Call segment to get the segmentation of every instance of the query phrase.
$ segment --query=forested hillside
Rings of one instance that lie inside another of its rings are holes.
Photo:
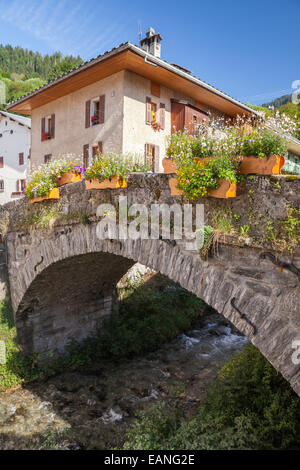
[[[13,47],[9,45],[4,46],[0,44],[0,69],[2,73],[11,75],[14,74],[19,75],[21,79],[38,78],[45,80],[47,80],[50,73],[54,67],[64,62],[66,62],[75,67],[83,62],[79,56],[75,57],[71,56],[63,56],[60,51],[50,55],[42,55],[38,52],[34,52],[30,50],[19,47]]]
[[[51,80],[67,72],[73,68],[83,63],[83,61],[79,56],[75,57],[71,56],[63,56],[60,51],[50,55],[45,55],[20,47],[13,47],[9,45],[4,46],[0,44],[0,79],[5,85],[5,100],[0,92],[0,109],[5,107],[4,101],[7,103],[11,102],[43,85],[49,80]]]
[[[270,106],[274,106],[274,108],[278,108],[292,101],[292,95],[290,94],[287,95],[284,95],[271,101],[272,102],[262,104],[262,106],[267,108]]]

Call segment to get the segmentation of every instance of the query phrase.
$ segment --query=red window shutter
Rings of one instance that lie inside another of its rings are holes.
[[[19,192],[20,190],[20,182],[21,181],[17,180],[16,185],[16,191]]]
[[[155,146],[154,154],[153,171],[157,173],[159,172],[160,154],[160,148],[159,146]]]
[[[98,143],[98,149],[101,154],[103,153],[103,143],[104,142],[100,141]]]
[[[151,124],[151,99],[150,97],[146,97],[146,124]]]
[[[19,165],[23,165],[24,163],[24,153],[19,153]]]
[[[83,166],[85,170],[89,165],[89,144],[85,144],[83,147]]]
[[[86,101],[85,114],[85,128],[89,128],[90,126],[90,113],[91,105],[91,101],[89,100],[90,101]]]
[[[0,157],[0,168],[3,168],[4,166],[4,157]]]
[[[160,120],[161,128],[164,129],[165,129],[165,104],[161,103],[160,104]]]
[[[55,114],[52,114],[51,117],[51,137],[54,138],[55,138]]]
[[[45,118],[42,118],[41,123],[41,140],[43,140],[43,136],[45,133]]]
[[[101,95],[99,98],[99,123],[102,124],[104,123],[105,119],[105,95]]]

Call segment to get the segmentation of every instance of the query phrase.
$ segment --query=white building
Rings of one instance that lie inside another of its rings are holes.
[[[0,205],[22,196],[22,191],[25,187],[30,154],[31,136],[31,119],[18,115],[5,112],[0,110]]]

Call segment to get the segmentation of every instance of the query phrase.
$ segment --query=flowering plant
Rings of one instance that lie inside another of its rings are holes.
[[[42,133],[42,138],[43,142],[45,140],[49,140],[51,137],[49,133],[43,132]]]
[[[161,123],[157,121],[154,118],[151,122],[151,124],[152,128],[156,131],[158,131],[162,129],[162,127]]]
[[[134,158],[127,156],[111,153],[95,157],[93,164],[86,170],[85,175],[85,179],[90,180],[94,179],[101,182],[114,176],[118,175],[122,177],[127,180],[129,174],[135,172],[146,172],[150,170],[148,166],[134,161]]]
[[[96,114],[91,117],[91,121],[94,123],[99,121],[99,116]]]
[[[287,149],[286,143],[283,138],[279,135],[265,128],[258,127],[253,129],[253,132],[249,135],[243,136],[242,147],[241,151],[243,155],[249,156],[251,155],[263,158],[268,155],[272,154],[283,155],[286,153]]]
[[[61,178],[64,173],[73,172],[71,173],[82,174],[85,170],[78,165],[72,162],[67,162],[63,160],[56,160],[40,166],[32,175],[29,182],[23,192],[29,200],[35,197],[41,197],[46,196],[49,192],[51,190],[57,186],[57,179]]]
[[[166,151],[166,158],[168,158],[180,162],[181,160],[192,159],[192,137],[187,134],[186,130],[182,131],[177,131],[174,128],[174,132],[167,138],[168,145]]]
[[[232,157],[228,156],[222,156],[220,157],[216,157],[205,163],[198,160],[188,160],[184,161],[176,172],[178,180],[178,188],[181,189],[188,198],[193,200],[198,198],[207,196],[209,189],[214,189],[218,188],[220,179],[226,179],[231,183],[237,181],[239,177],[237,171],[238,165],[238,161]]]

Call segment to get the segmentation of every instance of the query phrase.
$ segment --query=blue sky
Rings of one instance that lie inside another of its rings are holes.
[[[140,0],[76,0],[0,0],[0,43],[5,44],[17,45],[43,53],[52,53],[59,50],[64,54],[80,55],[86,60],[129,40],[134,43],[138,43],[138,25],[140,21],[143,33],[151,25],[163,36],[162,49],[162,59],[180,64],[192,70],[193,74],[240,100],[258,104],[290,92],[292,81],[300,79],[300,30],[299,26],[300,14],[300,0],[253,0],[246,2],[239,0],[186,0],[182,2],[166,0],[144,2]]]

